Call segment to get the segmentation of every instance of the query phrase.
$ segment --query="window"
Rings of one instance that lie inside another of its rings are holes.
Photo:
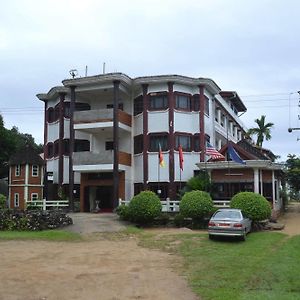
[[[159,145],[161,146],[161,150],[163,151],[167,151],[168,149],[168,135],[166,134],[155,134],[151,135],[150,136],[149,151],[152,152],[158,152],[159,150]]]
[[[21,166],[20,165],[16,165],[15,168],[15,176],[20,176],[21,170]]]
[[[64,117],[66,118],[70,118],[70,102],[64,102]]]
[[[39,173],[39,166],[37,165],[32,165],[32,176],[34,177],[38,177]]]
[[[49,107],[51,108],[48,108],[47,113],[47,121],[50,123],[54,122],[55,118],[54,110],[53,107]]]
[[[31,201],[34,201],[38,200],[38,193],[31,193]]]
[[[134,139],[134,154],[142,153],[143,151],[143,135],[137,135],[139,136],[135,136]]]
[[[187,95],[175,95],[175,108],[178,109],[186,110],[190,111],[191,109],[191,100],[189,96]]]
[[[87,103],[82,103],[76,102],[75,105],[75,111],[83,111],[90,110],[90,105]]]
[[[65,155],[69,155],[69,139],[64,139],[63,142],[63,154]]]
[[[59,153],[59,141],[58,140],[54,142],[54,157],[57,157]]]
[[[142,190],[143,192],[143,184],[141,183],[135,183],[134,186],[134,195],[136,195],[140,193]]]
[[[166,94],[155,95],[151,94],[150,93],[149,109],[151,110],[155,110],[166,109],[168,106],[168,99]]]
[[[124,110],[123,103],[119,103],[118,105],[118,109],[123,111]],[[107,106],[107,109],[112,109],[114,107],[113,104],[107,104],[106,108]]]
[[[200,146],[200,136],[199,134],[195,134],[193,137],[193,149],[195,152],[199,152],[201,151]]]
[[[14,207],[19,207],[19,193],[15,193],[14,196]]]
[[[52,158],[54,154],[54,147],[53,143],[48,143],[47,146],[47,158]]]
[[[169,183],[163,182],[157,183],[159,182],[152,182],[148,184],[148,189],[157,194],[159,198],[164,199],[168,198],[168,193]]]
[[[191,151],[192,149],[191,144],[192,136],[190,135],[175,135],[175,146],[178,151],[179,144],[180,146],[181,144],[183,152],[184,151]]]
[[[204,113],[207,115],[209,115],[209,97],[208,99],[205,95],[205,102]]]
[[[105,144],[105,150],[113,150],[114,148],[114,142],[112,141],[106,141]]]
[[[193,94],[193,99],[194,111],[199,111],[200,109],[199,94],[195,94],[194,96]]]
[[[89,140],[75,140],[74,148],[74,152],[77,152],[90,151],[90,144]]]
[[[59,120],[59,104],[57,104],[54,109],[54,119],[55,121]]]
[[[135,116],[143,112],[143,97],[142,95],[134,99],[134,114]]]
[[[221,118],[221,126],[224,127],[225,127],[226,122],[226,118],[225,114],[222,113]]]

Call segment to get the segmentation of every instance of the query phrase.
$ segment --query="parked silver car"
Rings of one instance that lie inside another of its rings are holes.
[[[251,220],[243,215],[242,211],[239,209],[218,209],[211,218],[208,225],[208,230],[209,238],[211,239],[215,236],[235,236],[239,237],[244,241],[248,232],[249,233],[251,229]]]

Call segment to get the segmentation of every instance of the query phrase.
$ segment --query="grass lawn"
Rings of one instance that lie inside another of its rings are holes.
[[[62,241],[73,241],[80,240],[81,238],[79,234],[60,230],[46,230],[44,231],[0,231],[0,241],[3,240],[41,240]]]
[[[218,299],[222,300],[247,299],[272,299],[285,300],[300,299],[300,236],[290,237],[280,233],[269,232],[251,233],[247,238],[247,242],[242,242],[228,239],[216,240],[212,241],[208,239],[208,235],[203,233],[195,234],[160,235],[144,232],[139,233],[141,245],[152,248],[157,248],[176,253],[184,258],[184,265],[182,271],[187,278],[194,292],[199,295],[203,299]]]

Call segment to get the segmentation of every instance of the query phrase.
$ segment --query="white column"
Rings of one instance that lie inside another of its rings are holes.
[[[255,193],[259,193],[259,171],[258,169],[254,169],[254,191]]]
[[[263,170],[261,170],[259,171],[260,175],[260,192],[261,190],[260,194],[263,195]]]
[[[24,198],[25,204],[28,200],[28,190],[29,174],[29,169],[30,169],[28,164],[26,164],[25,167],[25,178],[24,193]]]
[[[219,109],[217,109],[217,116],[218,122],[220,125],[221,121],[221,110]]]

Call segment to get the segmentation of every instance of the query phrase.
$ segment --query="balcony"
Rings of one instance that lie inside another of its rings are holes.
[[[74,152],[73,155],[73,160],[74,170],[76,171],[76,167],[80,167],[81,165],[84,169],[84,166],[88,165],[92,166],[92,165],[96,166],[97,165],[112,165],[113,163],[113,151],[106,151],[99,153],[84,151],[86,152]],[[131,166],[131,155],[128,153],[119,151],[119,165]],[[83,168],[77,168],[79,169],[77,170],[81,169]]]
[[[78,111],[74,112],[74,130],[81,130],[86,131],[90,133],[96,133],[99,129],[108,128],[113,128],[113,109],[101,109],[97,110]],[[118,111],[119,124],[119,128],[130,132],[132,124],[132,116],[123,111],[119,110]]]

